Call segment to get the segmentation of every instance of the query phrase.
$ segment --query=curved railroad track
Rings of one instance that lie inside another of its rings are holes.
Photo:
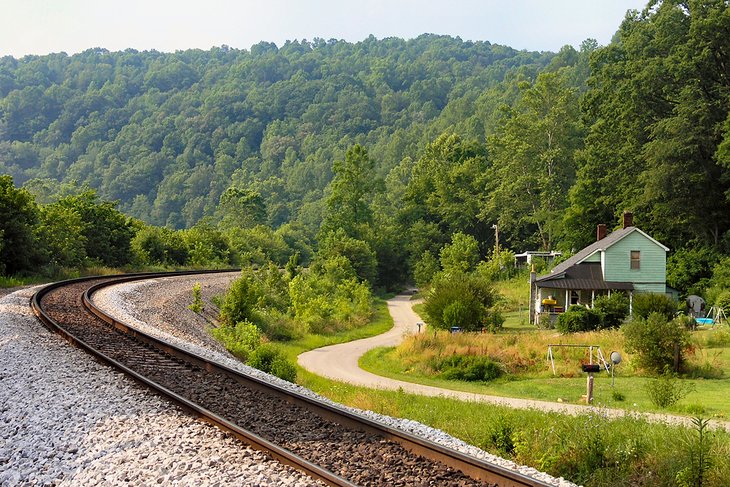
[[[52,284],[41,289],[30,300],[36,316],[49,328],[103,361],[119,369],[202,419],[229,431],[253,447],[265,451],[278,460],[330,485],[457,485],[542,486],[547,484],[519,473],[458,452],[402,431],[282,388],[223,366],[159,340],[116,320],[93,305],[90,296],[102,287],[133,280],[202,273],[197,272],[139,274],[112,277],[84,278]]]

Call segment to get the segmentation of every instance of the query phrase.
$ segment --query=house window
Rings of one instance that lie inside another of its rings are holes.
[[[580,296],[578,291],[572,290],[570,296],[570,304],[573,305],[578,304],[580,300]]]
[[[630,267],[632,270],[636,269],[636,270],[640,269],[640,251],[636,250],[632,250],[630,254]]]

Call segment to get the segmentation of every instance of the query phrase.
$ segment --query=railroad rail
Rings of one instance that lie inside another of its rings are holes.
[[[81,278],[52,284],[41,289],[31,298],[31,306],[41,322],[70,342],[125,373],[198,417],[231,433],[252,447],[266,452],[278,460],[330,485],[344,486],[361,485],[458,485],[545,486],[549,484],[506,468],[467,455],[422,438],[232,369],[153,337],[117,320],[94,305],[91,298],[94,292],[107,286],[136,280],[226,271],[197,271],[191,272],[130,274],[112,277]]]

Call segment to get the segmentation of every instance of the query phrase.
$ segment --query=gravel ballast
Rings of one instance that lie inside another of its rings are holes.
[[[44,328],[34,317],[27,302],[35,289],[25,289],[0,298],[0,439],[0,486],[33,485],[315,485],[313,480],[247,447],[213,427],[197,420],[139,386],[131,380],[101,364]]]

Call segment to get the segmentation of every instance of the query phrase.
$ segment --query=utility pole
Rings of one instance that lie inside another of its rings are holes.
[[[492,225],[492,227],[495,231],[495,255],[498,260],[499,258],[499,227],[497,223],[496,223]]]

